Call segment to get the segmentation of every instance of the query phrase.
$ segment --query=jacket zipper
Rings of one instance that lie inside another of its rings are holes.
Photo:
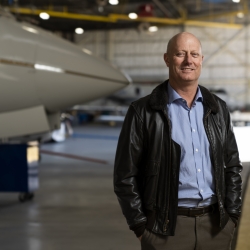
[[[170,145],[169,153],[170,157],[169,161],[168,174],[168,181],[167,186],[168,184],[167,191],[165,197],[163,197],[163,199],[165,198],[165,200],[167,195],[167,204],[164,223],[163,226],[163,231],[165,234],[168,229],[169,221],[169,212],[170,196],[170,181],[171,159],[171,126],[170,121],[167,115],[166,110],[164,110],[164,114],[167,119],[169,127],[169,147]],[[165,210],[165,205],[164,207],[164,212]]]

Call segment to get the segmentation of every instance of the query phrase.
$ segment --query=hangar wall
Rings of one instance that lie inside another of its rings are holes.
[[[155,83],[160,82],[167,78],[168,74],[163,59],[163,54],[166,50],[168,40],[175,34],[184,30],[193,33],[201,40],[204,57],[203,70],[199,83],[209,88],[217,89],[222,88],[226,90],[231,98],[241,106],[245,104],[250,105],[250,83],[249,79],[250,47],[249,43],[250,27],[246,26],[242,29],[233,29],[185,26],[187,27],[168,27],[161,28],[156,32],[152,33],[144,32],[140,32],[135,29],[104,31],[88,31],[81,35],[76,36],[76,43],[81,46],[89,50],[94,54],[110,61],[115,65],[130,75],[134,82],[139,83]]]

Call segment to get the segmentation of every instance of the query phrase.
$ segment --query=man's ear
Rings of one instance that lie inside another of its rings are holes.
[[[164,53],[164,60],[167,66],[168,68],[169,66],[169,59],[167,53]]]
[[[201,64],[202,64],[204,59],[204,55],[202,55],[202,59]]]

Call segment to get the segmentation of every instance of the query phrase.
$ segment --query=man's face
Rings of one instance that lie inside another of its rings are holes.
[[[203,59],[200,42],[193,36],[188,34],[185,34],[178,37],[172,42],[168,52],[164,54],[164,59],[166,63],[167,67],[169,67],[169,78],[178,83],[198,83],[198,79],[201,73],[202,63]]]

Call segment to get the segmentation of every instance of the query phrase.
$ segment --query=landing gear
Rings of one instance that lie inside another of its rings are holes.
[[[34,193],[20,193],[18,197],[19,201],[22,202],[28,201],[33,199],[34,197]]]

